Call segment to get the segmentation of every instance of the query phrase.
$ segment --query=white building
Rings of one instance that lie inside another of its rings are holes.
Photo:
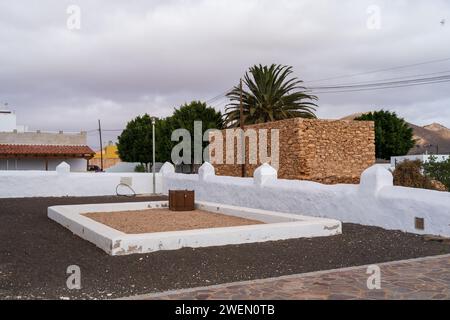
[[[20,132],[24,132],[28,130],[29,129],[25,126],[21,125],[17,125],[17,123],[16,114],[11,111],[7,110],[1,110],[0,108],[0,132],[13,132],[15,131]]]
[[[70,133],[65,133],[61,131],[56,133],[36,131],[34,132],[28,131],[26,126],[18,126],[16,122],[16,116],[13,112],[6,110],[0,110],[0,170],[55,170],[56,166],[64,161],[71,165],[71,171],[86,171],[89,159],[93,157],[95,153],[91,148],[87,146],[87,137],[86,132]]]

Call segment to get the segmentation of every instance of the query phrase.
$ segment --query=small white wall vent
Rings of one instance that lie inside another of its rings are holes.
[[[131,187],[132,185],[132,177],[121,177],[120,182],[122,184],[123,184],[127,185]]]

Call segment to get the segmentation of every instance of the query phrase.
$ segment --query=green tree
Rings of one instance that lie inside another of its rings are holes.
[[[415,144],[413,137],[413,131],[404,119],[397,116],[395,112],[391,112],[383,110],[364,114],[354,120],[369,121],[375,121],[375,136],[376,156],[377,158],[389,160],[391,156],[399,156],[407,154],[409,151]]]
[[[186,103],[179,108],[174,110],[173,114],[167,121],[167,127],[173,130],[183,128],[189,131],[192,140],[194,136],[194,121],[202,121],[202,136],[207,129],[222,129],[223,125],[222,115],[221,112],[217,111],[213,108],[206,105],[206,103],[199,101],[193,101],[188,104]],[[194,172],[194,143],[191,143],[191,172]],[[210,143],[206,142],[202,142],[202,147],[204,148]],[[178,142],[172,142],[172,146],[176,144]]]
[[[157,161],[162,162],[171,161],[171,150],[175,144],[171,140],[171,134],[174,129],[174,125],[171,116],[166,118],[160,119],[156,122],[156,141],[157,157]]]
[[[450,157],[444,161],[437,161],[436,156],[430,156],[429,161],[424,163],[423,166],[425,175],[442,183],[447,187],[448,191],[450,191]]]
[[[148,170],[148,164],[152,162],[152,124],[151,117],[147,114],[137,117],[136,118],[128,122],[125,129],[118,138],[118,142],[117,144],[119,156],[122,161],[129,162],[138,162],[145,166],[145,169]]]
[[[317,97],[306,93],[306,88],[300,85],[303,81],[299,80],[295,77],[289,77],[292,73],[292,67],[272,64],[271,66],[254,65],[244,76],[242,93],[243,109],[245,124],[250,124],[261,123],[298,117],[307,118],[316,118],[314,111],[316,110],[317,105],[311,101],[317,100]],[[224,116],[224,125],[227,127],[235,127],[239,126],[240,112],[240,101],[241,91],[239,86],[235,86],[227,95],[231,102],[227,105]]]

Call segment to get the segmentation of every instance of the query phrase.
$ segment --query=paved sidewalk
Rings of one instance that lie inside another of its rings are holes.
[[[381,289],[368,290],[367,285],[367,266],[356,267],[309,273],[266,279],[225,284],[199,288],[171,291],[134,297],[131,299],[279,299],[450,299],[450,255],[441,256],[391,262],[378,264],[381,270]]]

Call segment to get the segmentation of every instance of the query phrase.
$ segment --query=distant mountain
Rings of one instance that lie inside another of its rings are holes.
[[[427,125],[422,128],[424,128],[439,133],[442,137],[446,139],[450,139],[450,129],[442,125],[437,123],[432,123],[434,124]]]
[[[420,154],[426,151],[433,153],[446,154],[450,153],[450,129],[446,128],[446,127],[436,123],[422,127],[409,123],[410,127],[413,128],[414,134],[414,139],[416,139],[416,146],[410,150],[409,154]]]
[[[354,120],[354,119],[363,115],[369,112],[361,112],[357,113],[354,113],[340,119],[341,120]]]
[[[427,151],[430,153],[436,153],[437,151],[441,154],[450,154],[450,129],[438,123],[435,123],[428,125],[422,127],[411,123],[407,123],[413,130],[414,138],[416,141],[416,146],[410,150],[409,154],[421,154]],[[364,112],[352,114],[341,119],[342,120],[352,120],[364,114]]]

